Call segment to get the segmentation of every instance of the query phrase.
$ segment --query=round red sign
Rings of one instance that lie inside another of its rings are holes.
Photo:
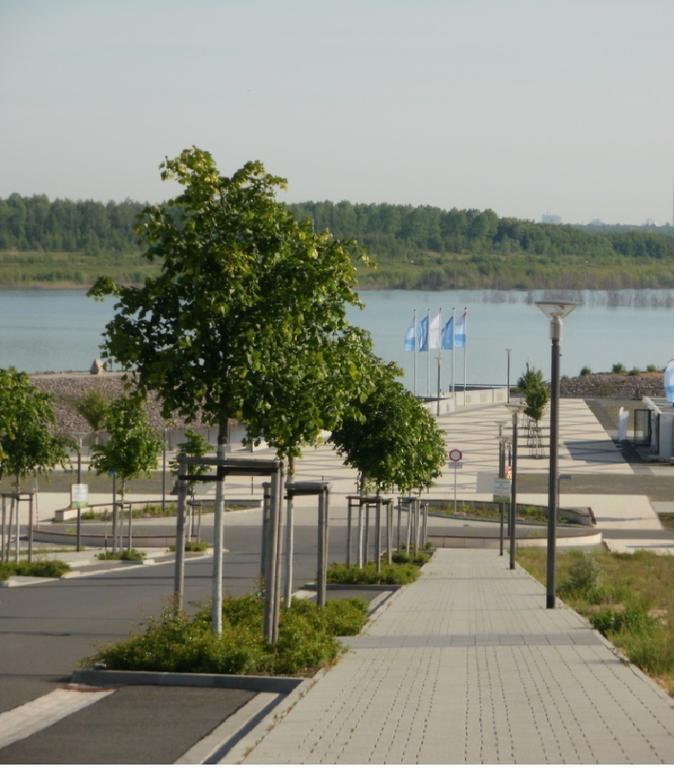
[[[459,449],[451,449],[448,454],[449,460],[453,462],[457,462],[461,461],[463,454]]]

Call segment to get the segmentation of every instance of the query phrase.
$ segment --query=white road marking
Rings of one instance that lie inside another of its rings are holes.
[[[6,712],[0,714],[0,749],[20,740],[24,739],[52,725],[62,719],[110,695],[114,690],[93,691],[59,688],[41,697]]]

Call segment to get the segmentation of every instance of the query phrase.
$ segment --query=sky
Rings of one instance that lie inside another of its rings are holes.
[[[211,152],[226,176],[250,159],[261,159],[269,172],[288,178],[287,201],[323,200],[493,209],[500,215],[539,220],[545,211],[560,216],[564,222],[667,223],[672,220],[674,173],[674,0],[182,0],[0,0],[0,198],[15,193],[75,199],[160,201],[174,195],[178,189],[159,179],[159,162],[194,144]]]

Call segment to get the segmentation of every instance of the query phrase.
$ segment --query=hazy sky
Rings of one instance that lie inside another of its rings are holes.
[[[176,191],[159,180],[158,163],[193,144],[212,151],[225,175],[254,157],[290,181],[287,199],[402,203],[494,209],[500,214],[539,220],[546,210],[574,223],[599,218],[608,222],[671,221],[674,174],[674,0],[131,0],[0,0],[0,197],[14,192],[72,198],[161,200]]]

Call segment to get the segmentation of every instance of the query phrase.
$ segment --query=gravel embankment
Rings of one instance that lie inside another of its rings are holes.
[[[92,430],[86,421],[78,412],[75,406],[89,391],[97,390],[111,400],[118,398],[124,390],[121,372],[95,374],[70,372],[66,373],[33,374],[30,378],[39,389],[54,396],[54,410],[62,432],[73,435],[88,433]],[[159,430],[167,425],[160,412],[160,403],[154,395],[148,398],[148,409],[151,425]],[[184,425],[184,421],[178,418],[174,418],[171,425],[179,427]]]
[[[644,396],[664,397],[663,372],[654,373],[642,373],[638,375],[603,373],[591,374],[575,377],[562,377],[560,384],[560,392],[562,397],[575,398],[594,398],[639,399]]]

